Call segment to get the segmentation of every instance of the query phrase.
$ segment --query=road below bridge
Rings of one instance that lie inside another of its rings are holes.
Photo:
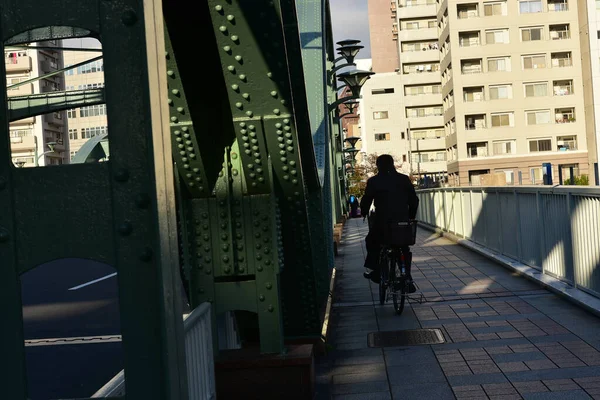
[[[45,400],[61,398],[88,398],[123,368],[118,301],[117,278],[115,269],[107,265],[87,260],[75,259],[62,259],[38,267],[22,275],[22,292],[28,387],[28,392],[30,400]]]

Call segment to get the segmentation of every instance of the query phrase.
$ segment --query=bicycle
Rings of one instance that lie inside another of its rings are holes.
[[[379,258],[380,271],[379,300],[381,305],[384,305],[391,295],[395,311],[399,315],[403,312],[406,299],[409,295],[409,289],[410,283],[406,269],[406,260],[405,253],[402,248],[403,246],[398,246],[382,245]]]

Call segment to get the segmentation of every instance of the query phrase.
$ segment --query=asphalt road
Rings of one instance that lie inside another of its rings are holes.
[[[22,292],[25,340],[120,335],[117,282],[117,276],[109,276],[117,271],[107,265],[87,260],[73,259],[63,259],[40,266],[22,276]],[[26,356],[29,399],[34,400],[46,400],[62,398],[88,398],[123,368],[121,341],[106,343],[70,344],[26,346]],[[83,287],[75,288],[103,277],[107,278]]]

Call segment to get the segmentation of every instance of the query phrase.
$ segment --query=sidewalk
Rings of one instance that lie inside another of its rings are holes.
[[[408,304],[401,316],[396,315],[390,302],[380,307],[378,299],[378,287],[362,277],[365,251],[364,238],[368,229],[361,219],[351,219],[346,224],[339,255],[336,259],[336,282],[328,339],[331,351],[316,360],[316,399],[370,400],[401,399],[495,399],[499,400],[518,399],[534,400],[543,399],[600,399],[600,319],[592,315],[526,279],[512,274],[505,268],[463,247],[420,228],[416,245],[413,249],[413,276],[427,302]],[[374,348],[368,346],[367,337],[370,332],[440,327],[446,339],[445,344]]]

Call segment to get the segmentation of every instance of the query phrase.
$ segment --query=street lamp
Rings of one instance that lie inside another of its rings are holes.
[[[39,159],[45,155],[52,153],[55,153],[55,146],[58,144],[55,142],[48,142],[47,145],[50,150],[42,153],[43,154],[38,155],[38,150],[37,141],[36,139],[35,148],[35,157],[34,155],[35,161],[35,166],[38,167],[39,165]]]
[[[359,103],[360,102],[356,100],[353,100],[343,103],[343,107],[344,105],[348,111],[348,112],[345,113],[339,116],[340,119],[348,115],[353,115],[356,107],[357,107]]]
[[[371,71],[355,70],[345,72],[341,73],[336,77],[341,80],[351,89],[352,95],[341,98],[336,101],[329,106],[329,111],[335,110],[339,105],[347,102],[351,100],[355,100],[360,98],[360,93],[361,89],[364,83],[375,73]]]

